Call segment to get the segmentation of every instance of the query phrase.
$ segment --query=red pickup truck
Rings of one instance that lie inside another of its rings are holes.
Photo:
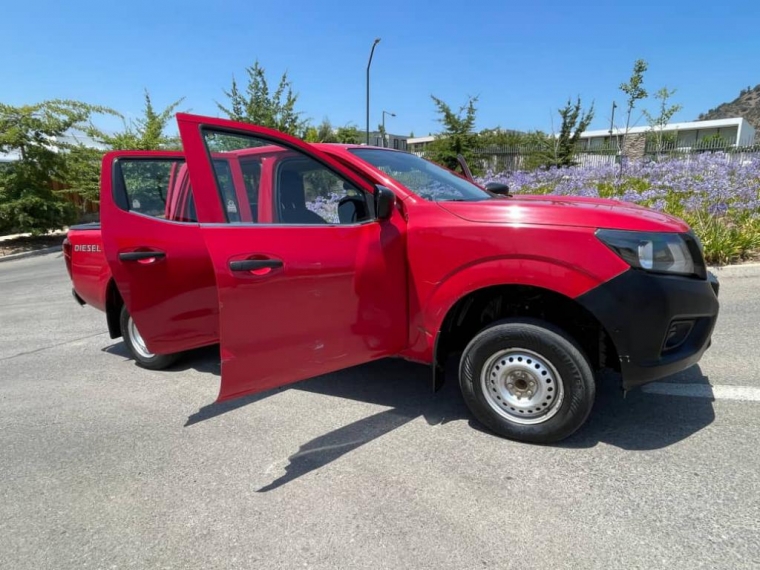
[[[183,152],[111,152],[102,160],[101,225],[72,227],[63,249],[77,300],[105,311],[111,338],[122,336],[138,364],[150,368],[168,367],[182,351],[219,343],[222,363],[220,402],[381,358],[397,357],[432,365],[434,387],[440,387],[447,356],[460,353],[459,380],[466,404],[481,422],[502,436],[529,442],[553,442],[568,436],[584,424],[595,399],[595,371],[605,368],[619,369],[625,390],[693,366],[708,347],[718,312],[718,282],[707,272],[700,244],[683,221],[658,212],[616,201],[552,196],[504,196],[411,154],[366,146],[310,144],[266,128],[187,114],[177,115]]]

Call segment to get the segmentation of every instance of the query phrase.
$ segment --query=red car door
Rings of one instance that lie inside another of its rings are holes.
[[[387,220],[374,219],[373,185],[306,143],[273,130],[216,119],[180,114],[178,122],[200,216],[202,234],[215,271],[218,296],[222,369],[220,401],[269,389],[400,352],[407,344],[407,320],[405,222],[397,210]],[[258,205],[243,204],[239,207],[258,209],[244,221],[227,219],[223,202],[229,183],[247,185],[234,191],[237,197],[255,196]],[[248,177],[223,177],[212,165],[226,153],[246,158]]]
[[[183,153],[125,151],[109,153],[103,159],[101,182],[101,231],[105,255],[119,291],[149,350],[157,354],[173,353],[218,342],[218,309],[214,272],[197,219],[190,185],[182,181]]]

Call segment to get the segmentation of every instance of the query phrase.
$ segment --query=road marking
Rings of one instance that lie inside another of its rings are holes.
[[[718,400],[760,401],[760,388],[754,387],[721,385],[693,384],[663,383],[652,383],[642,387],[642,391],[653,394],[687,397],[707,398]]]

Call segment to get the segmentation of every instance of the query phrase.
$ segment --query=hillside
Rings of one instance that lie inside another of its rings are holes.
[[[736,99],[730,102],[721,104],[715,108],[699,116],[699,120],[707,120],[727,118],[742,117],[748,121],[756,129],[760,132],[760,83],[752,89],[748,88],[742,91]]]

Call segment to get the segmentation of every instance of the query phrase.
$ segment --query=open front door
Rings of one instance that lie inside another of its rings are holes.
[[[104,251],[119,292],[149,350],[156,354],[167,354],[215,343],[218,337],[217,302],[214,273],[196,215],[194,202],[183,154],[168,152],[125,152],[108,153],[103,160],[101,183],[101,228]]]
[[[202,222],[223,213],[226,223],[202,223],[200,228],[214,268],[218,295],[222,366],[220,401],[269,389],[397,353],[407,344],[407,323],[405,222],[396,210],[389,220],[375,220],[372,185],[310,145],[273,130],[216,119],[179,114],[178,122]]]

